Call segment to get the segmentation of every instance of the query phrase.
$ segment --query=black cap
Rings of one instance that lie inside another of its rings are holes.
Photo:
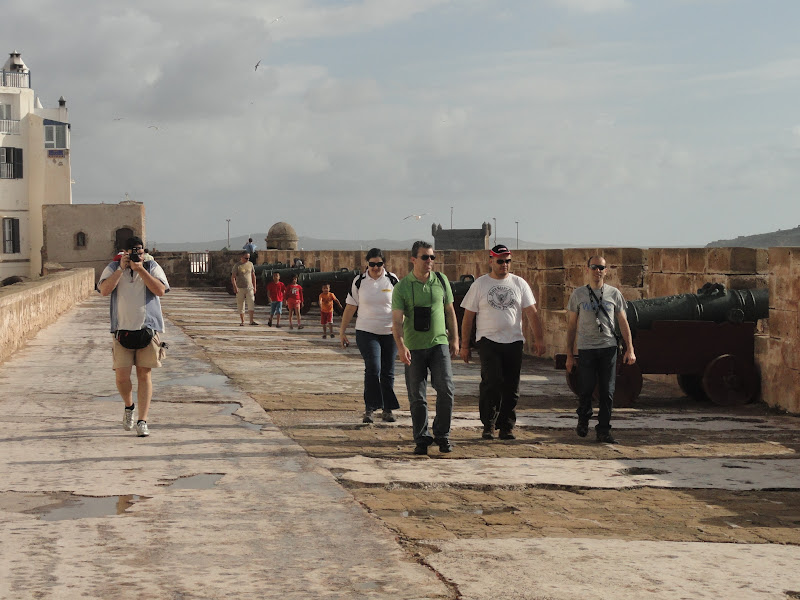
[[[506,246],[502,244],[498,244],[489,251],[492,256],[499,256],[507,254],[511,254],[511,252]]]

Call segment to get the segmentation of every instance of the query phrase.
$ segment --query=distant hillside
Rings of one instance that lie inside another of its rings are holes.
[[[795,228],[786,230],[779,230],[775,232],[751,235],[747,236],[740,236],[734,239],[724,240],[718,240],[710,243],[705,247],[736,247],[763,248],[787,246],[800,246],[800,226]]]
[[[298,247],[304,250],[367,250],[373,247],[377,247],[386,250],[395,250],[410,249],[416,239],[400,240],[381,239],[369,240],[328,240],[299,236]],[[220,250],[226,247],[227,239],[202,242],[162,243],[155,243],[155,249],[161,251],[191,251]],[[242,248],[247,241],[248,237],[244,236],[231,237],[230,248],[237,250]],[[551,245],[537,244],[520,240],[519,245],[520,249],[538,249],[548,247],[565,247]],[[258,248],[264,250],[266,233],[257,233],[252,236]],[[503,243],[513,250],[516,246],[516,238],[498,238],[498,243]]]

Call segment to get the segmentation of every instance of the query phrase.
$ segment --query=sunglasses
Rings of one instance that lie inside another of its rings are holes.
[[[602,271],[606,269],[606,266],[604,265],[591,264],[589,266],[591,270],[598,270]]]
[[[136,252],[143,250],[143,247],[139,246],[138,247],[134,247],[129,250],[136,251],[138,251]]]
[[[498,265],[509,264],[510,264],[512,259],[508,258],[510,259],[497,259],[496,262]]]
[[[427,261],[431,260],[435,260],[435,254],[429,254],[431,255],[426,254],[419,257],[421,260]]]
[[[368,262],[369,267],[382,267],[384,264],[384,262],[380,261],[382,262]]]

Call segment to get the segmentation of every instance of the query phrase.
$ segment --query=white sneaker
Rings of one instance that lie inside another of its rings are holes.
[[[147,424],[145,421],[139,421],[136,425],[136,429],[138,437],[145,437],[149,436],[149,432]]]
[[[130,409],[125,409],[123,419],[123,428],[127,431],[131,431],[134,427],[134,409],[133,407]]]

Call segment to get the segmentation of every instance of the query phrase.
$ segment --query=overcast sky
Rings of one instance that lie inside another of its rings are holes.
[[[712,240],[794,227],[800,224],[800,109],[800,1],[784,0],[139,0],[135,2],[74,0],[0,0],[2,52],[20,51],[32,74],[32,85],[45,107],[54,107],[62,94],[70,111],[73,203],[116,203],[128,196],[145,203],[149,243],[225,239],[228,218],[232,236],[264,231],[277,221],[290,222],[300,235],[322,238],[429,238],[432,222],[454,227],[471,228],[496,219],[498,236],[515,236],[534,242],[631,246],[703,245]]]

